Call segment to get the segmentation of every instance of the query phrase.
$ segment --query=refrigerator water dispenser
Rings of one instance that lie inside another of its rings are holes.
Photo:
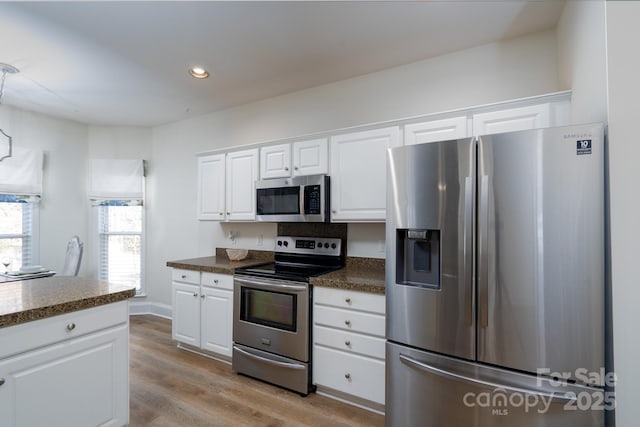
[[[440,230],[416,229],[397,229],[396,280],[397,284],[430,288],[433,289],[440,289]]]

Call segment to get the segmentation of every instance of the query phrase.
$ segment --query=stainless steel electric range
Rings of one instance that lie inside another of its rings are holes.
[[[312,390],[311,373],[311,320],[312,288],[309,284],[309,278],[339,269],[343,264],[341,239],[328,238],[277,236],[275,243],[275,262],[236,269],[234,279],[234,301],[233,348],[232,365],[235,372],[247,375],[306,395]]]

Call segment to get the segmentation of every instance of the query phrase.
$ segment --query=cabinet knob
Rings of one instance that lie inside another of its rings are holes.
[[[351,322],[350,320],[346,320],[344,321],[345,325],[350,326],[351,326]]]
[[[193,296],[196,297],[198,296],[198,293],[193,293]]]
[[[347,304],[351,304],[352,301],[351,298],[347,297],[346,299],[345,297],[345,301]]]
[[[349,347],[351,346],[351,342],[348,340],[345,341],[345,346]]]
[[[223,212],[221,212],[217,213],[221,216],[223,215]]]
[[[202,294],[199,296],[203,299],[206,297],[204,296],[206,295]]]
[[[4,378],[0,378],[0,386],[1,386],[5,383],[5,379]]]
[[[75,329],[76,326],[75,323],[68,323],[66,327],[67,331],[71,331]]]
[[[289,171],[289,167],[285,167],[284,169],[285,171]]]
[[[350,373],[345,373],[344,377],[346,377],[344,378],[350,381],[351,380],[351,376]]]
[[[214,281],[214,284],[218,284],[219,282],[219,280],[218,279],[214,279],[213,283]]]
[[[230,214],[230,212],[225,213],[227,214],[228,217]]]
[[[332,210],[332,213],[335,214],[338,212],[336,210]]]
[[[298,166],[294,166],[294,170],[298,170],[299,169]]]
[[[182,280],[183,279],[186,279],[188,277],[185,275],[181,275]]]

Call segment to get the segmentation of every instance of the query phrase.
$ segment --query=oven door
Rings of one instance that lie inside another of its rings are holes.
[[[236,275],[234,279],[234,314],[233,339],[235,343],[292,358],[304,362],[309,361],[309,320],[310,298],[309,287],[307,283]]]

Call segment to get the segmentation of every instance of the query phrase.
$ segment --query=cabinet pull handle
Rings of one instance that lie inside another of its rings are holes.
[[[350,320],[346,320],[344,321],[345,325],[350,326],[351,326],[351,322]]]
[[[352,301],[351,298],[347,297],[346,299],[345,297],[345,301],[347,304],[351,304]]]
[[[345,346],[349,347],[350,345],[351,347],[351,342],[348,340],[345,341]]]
[[[345,373],[344,377],[348,380],[350,381],[351,380],[351,376],[350,373]]]
[[[75,323],[68,323],[66,327],[67,331],[71,331],[75,329],[76,325]]]
[[[5,381],[5,380],[4,378],[0,378],[0,386],[4,385]]]

